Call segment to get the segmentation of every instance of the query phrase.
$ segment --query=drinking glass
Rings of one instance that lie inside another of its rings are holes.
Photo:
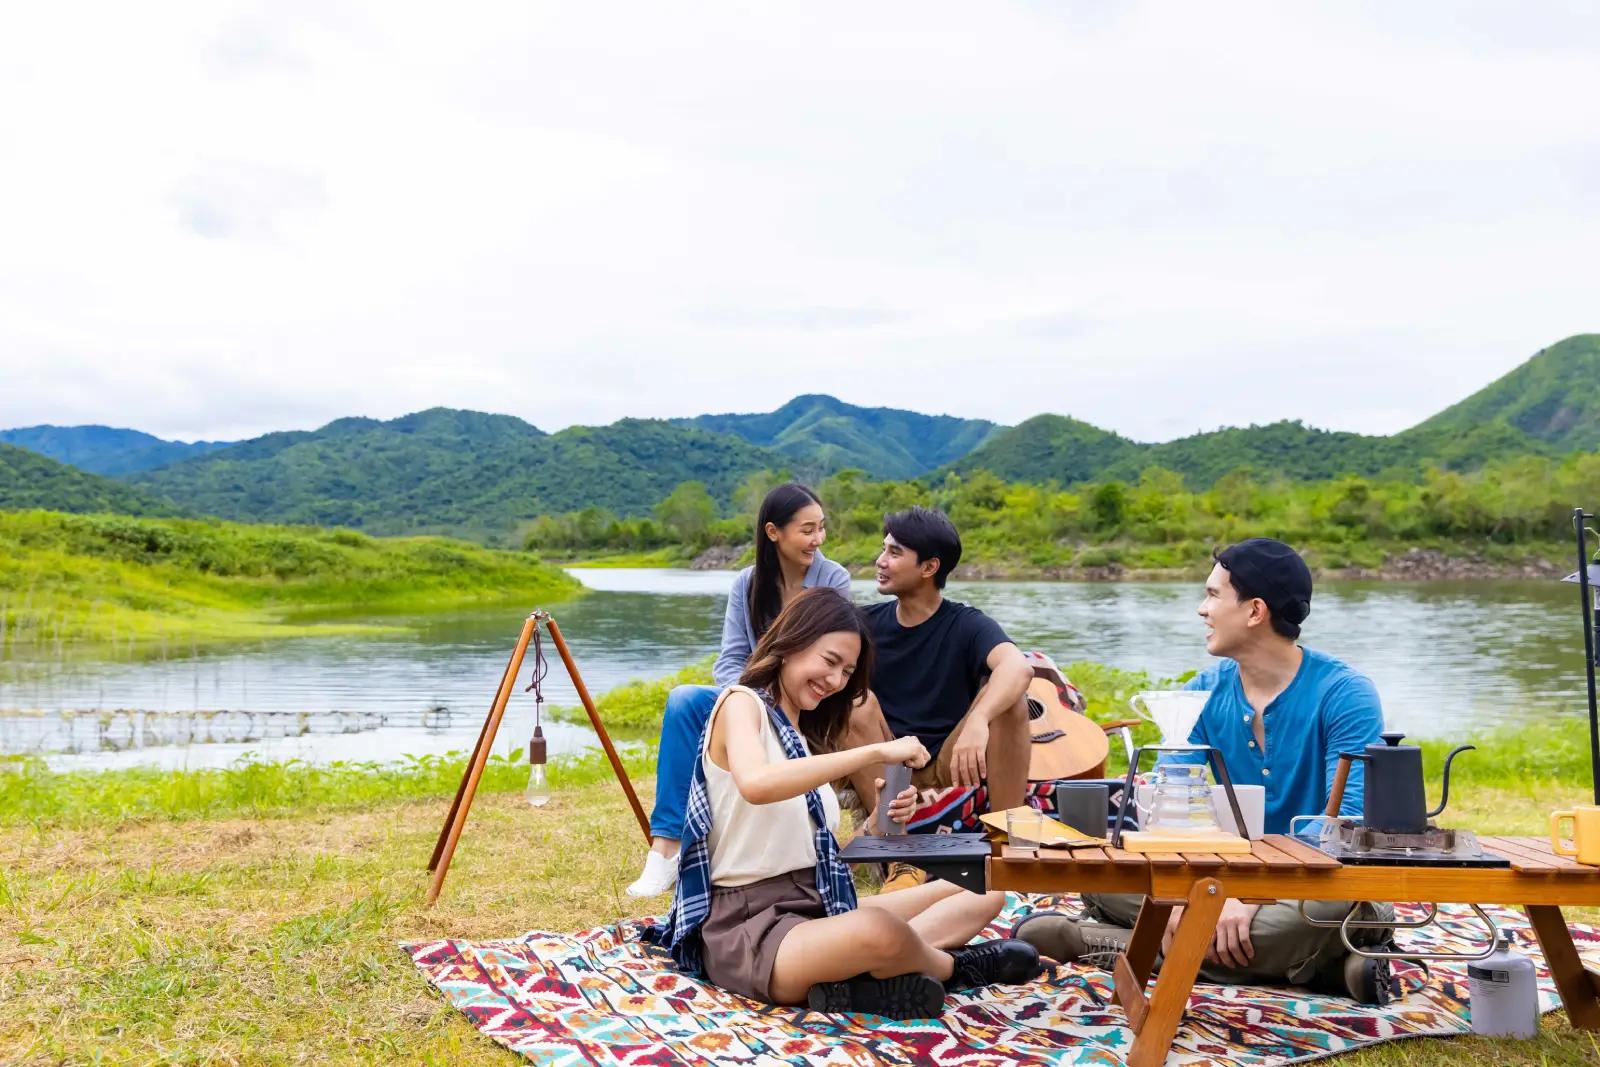
[[[1019,852],[1036,853],[1044,831],[1044,814],[1040,811],[1032,808],[1009,810],[1006,814],[1006,830],[1011,848]]]

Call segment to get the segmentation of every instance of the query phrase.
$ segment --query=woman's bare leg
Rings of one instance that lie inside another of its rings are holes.
[[[964,890],[952,883],[940,880],[903,890],[861,899],[861,906],[887,910],[906,920],[925,941],[938,948],[951,948],[963,946],[990,923],[1004,906],[1005,894],[1001,892],[979,894]]]
[[[679,839],[663,837],[652,837],[650,846],[650,850],[670,859],[679,852],[681,843]]]
[[[885,910],[908,922],[938,902],[966,891],[948,881],[936,880],[902,890],[861,898],[859,902],[861,907],[870,907]]]
[[[1004,906],[1005,896],[1003,892],[976,893],[962,891],[936,902],[918,915],[909,920],[911,926],[928,944],[941,949],[958,948],[966,944],[993,920]]]
[[[951,955],[926,943],[907,922],[884,908],[864,907],[845,914],[803,922],[789,931],[778,948],[769,985],[771,996],[779,1004],[803,1004],[812,985],[840,981],[866,972],[878,979],[921,972],[944,982],[952,976],[954,964]]]

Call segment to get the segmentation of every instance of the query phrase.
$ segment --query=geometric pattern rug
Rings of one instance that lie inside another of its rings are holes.
[[[890,1065],[1121,1067],[1134,1036],[1115,1000],[1108,972],[1077,964],[1060,965],[1026,986],[1000,986],[951,995],[939,1020],[897,1022],[870,1015],[832,1015],[756,1002],[684,976],[638,939],[639,920],[568,934],[532,932],[510,940],[409,942],[401,946],[431,983],[484,1034],[539,1065],[641,1067],[725,1064],[804,1067]],[[1431,975],[1416,965],[1396,964],[1406,995],[1379,1009],[1298,989],[1197,983],[1167,1063],[1187,1067],[1258,1067],[1307,1062],[1376,1043],[1423,1036],[1448,1036],[1469,1032],[1466,965],[1432,962]],[[1444,906],[1438,924],[1399,935],[1406,947],[1465,949],[1481,942],[1481,929],[1467,909]],[[1539,969],[1542,1011],[1560,1004],[1526,919],[1519,910],[1485,909]],[[1006,908],[982,936],[1000,936],[1031,910],[1071,905],[1073,898],[1008,895]],[[1600,964],[1600,931],[1574,925],[1573,938],[1590,963]],[[1420,909],[1402,904],[1400,917],[1421,918]]]

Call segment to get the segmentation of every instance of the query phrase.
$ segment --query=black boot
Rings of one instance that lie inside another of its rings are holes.
[[[954,963],[953,976],[944,985],[949,989],[971,988],[995,984],[1021,984],[1030,981],[1042,972],[1039,953],[1031,944],[1015,939],[996,939],[950,950]]]
[[[941,1014],[945,992],[944,986],[936,979],[927,974],[908,974],[882,979],[863,974],[850,979],[813,985],[808,992],[808,1007],[813,1011],[833,1013],[867,1013],[900,1020],[937,1018]]]
[[[1354,953],[1348,953],[1324,964],[1310,984],[1316,991],[1350,998],[1361,1005],[1384,1006],[1400,995],[1400,988],[1387,959],[1374,959]]]
[[[1353,953],[1346,957],[1342,967],[1343,984],[1347,995],[1360,1004],[1379,1006],[1386,1005],[1398,995],[1398,982],[1393,978],[1389,960],[1366,958]]]

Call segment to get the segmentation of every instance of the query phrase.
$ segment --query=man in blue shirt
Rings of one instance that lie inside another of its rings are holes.
[[[1384,723],[1378,695],[1370,680],[1332,656],[1299,645],[1300,626],[1311,610],[1312,576],[1302,558],[1286,543],[1255,537],[1217,553],[1198,613],[1205,623],[1207,651],[1222,661],[1199,675],[1186,687],[1211,693],[1188,741],[1218,748],[1235,783],[1265,787],[1265,833],[1288,833],[1293,817],[1324,812],[1340,755],[1379,742]],[[1366,1003],[1386,1003],[1392,990],[1386,962],[1347,952],[1337,930],[1307,924],[1295,900],[1260,906],[1231,899],[1225,903],[1200,976],[1224,983],[1292,983],[1345,994]],[[1085,897],[1087,921],[1078,922],[1053,912],[1028,917],[1014,933],[1055,959],[1106,960],[1122,950],[1142,902],[1141,897],[1092,895]],[[1352,766],[1340,814],[1359,818],[1362,811],[1361,763]],[[1349,902],[1306,902],[1306,910],[1317,919],[1343,919]],[[1392,908],[1384,904],[1363,904],[1363,918],[1392,918]],[[1388,931],[1362,930],[1351,939],[1375,944],[1387,939]],[[1162,942],[1168,950],[1182,909],[1174,910]]]

